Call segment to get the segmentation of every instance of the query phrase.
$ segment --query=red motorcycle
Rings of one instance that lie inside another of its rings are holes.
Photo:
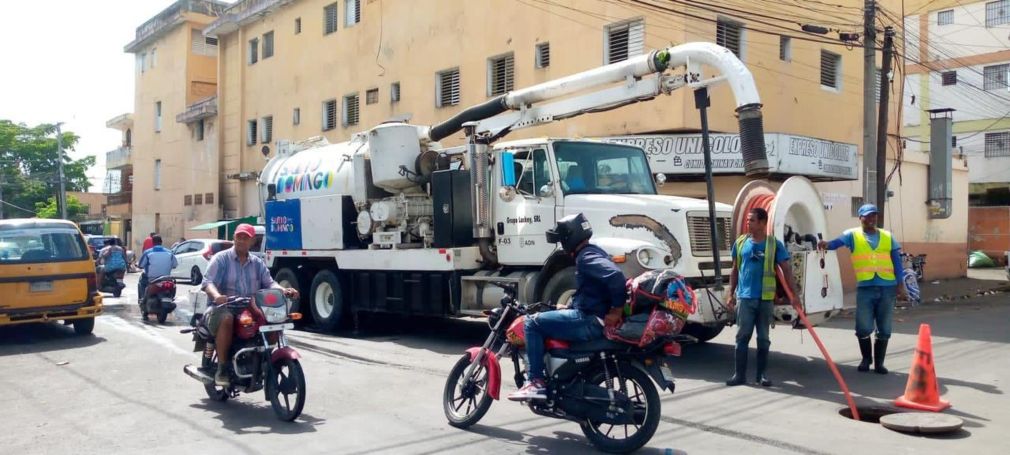
[[[525,402],[532,412],[541,416],[569,420],[579,423],[584,434],[598,449],[609,452],[624,453],[639,449],[649,441],[657,429],[661,414],[659,395],[653,381],[672,393],[674,389],[674,380],[668,356],[679,354],[678,336],[660,337],[642,348],[631,344],[602,339],[583,343],[546,339],[547,399]],[[459,428],[466,428],[478,422],[500,396],[501,374],[499,359],[510,357],[513,364],[516,387],[523,387],[527,362],[523,352],[525,344],[524,317],[542,308],[540,304],[528,306],[516,301],[517,289],[516,283],[490,283],[506,291],[500,307],[486,312],[491,332],[483,346],[469,348],[451,370],[444,389],[443,400],[444,411],[450,425]]]
[[[295,328],[293,322],[301,318],[300,313],[290,313],[288,301],[279,289],[260,290],[253,298],[233,298],[214,311],[229,310],[235,315],[234,338],[229,354],[232,360],[231,385],[226,388],[217,386],[213,377],[217,369],[218,363],[213,336],[202,317],[193,318],[197,321],[195,327],[184,329],[181,333],[193,333],[194,352],[202,352],[202,362],[199,368],[189,364],[184,367],[184,373],[203,383],[208,397],[215,401],[224,402],[243,393],[251,393],[265,389],[265,397],[270,403],[277,417],[284,421],[294,421],[301,413],[306,399],[306,386],[304,373],[299,361],[301,355],[288,344],[283,330]]]

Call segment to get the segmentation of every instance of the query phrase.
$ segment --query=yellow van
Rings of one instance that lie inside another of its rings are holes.
[[[4,325],[61,320],[72,323],[77,334],[84,335],[92,333],[96,316],[102,313],[102,296],[98,292],[95,266],[82,233],[74,223],[64,220],[33,219],[0,220],[0,326]]]

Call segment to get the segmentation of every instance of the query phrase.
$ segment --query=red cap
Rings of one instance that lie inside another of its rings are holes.
[[[244,223],[237,226],[234,233],[236,237],[240,234],[244,234],[251,238],[255,238],[255,230],[253,226],[249,224]]]

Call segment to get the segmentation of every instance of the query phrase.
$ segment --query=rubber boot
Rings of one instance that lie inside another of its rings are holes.
[[[886,355],[888,340],[879,338],[875,340],[874,349],[874,371],[879,374],[888,374],[889,372],[884,366],[884,362]]]
[[[756,383],[764,387],[768,387],[772,386],[772,382],[767,377],[765,373],[766,369],[769,352],[767,349],[758,349],[757,356]]]
[[[735,373],[730,379],[726,381],[726,386],[735,386],[742,385],[746,383],[745,377],[747,368],[747,351],[745,348],[742,353],[737,350],[735,357]]]
[[[862,355],[862,359],[857,369],[860,372],[868,372],[872,361],[871,339],[868,337],[858,339],[860,351]]]

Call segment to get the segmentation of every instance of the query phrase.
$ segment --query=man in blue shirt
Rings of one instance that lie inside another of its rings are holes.
[[[789,262],[790,255],[782,242],[768,235],[768,212],[762,208],[753,208],[747,215],[747,234],[739,237],[732,248],[733,265],[730,279],[728,307],[737,310],[736,322],[738,326],[735,353],[735,373],[726,383],[729,387],[745,384],[748,355],[748,344],[756,327],[757,333],[757,358],[756,383],[766,387],[773,385],[766,375],[767,360],[770,346],[769,329],[772,317],[777,281],[774,269],[776,265],[782,268],[788,287],[797,290]],[[799,302],[792,301],[793,306]]]
[[[140,302],[146,297],[146,292],[149,281],[163,276],[170,275],[172,270],[178,265],[177,259],[172,252],[162,246],[163,241],[160,235],[154,234],[152,238],[153,247],[145,251],[140,259],[139,266],[143,271],[138,288],[138,296]],[[142,319],[147,315],[141,315]]]
[[[576,292],[572,300],[572,308],[549,311],[527,316],[524,327],[529,368],[529,381],[519,390],[508,397],[512,401],[542,400],[547,398],[544,365],[545,338],[573,341],[586,341],[603,337],[604,324],[612,325],[619,322],[626,298],[626,278],[606,252],[597,246],[588,243],[592,235],[591,225],[582,213],[561,218],[553,229],[547,231],[547,242],[561,244],[563,251],[574,256],[576,265]]]
[[[818,246],[822,249],[834,250],[845,245],[852,253],[852,259],[857,281],[856,335],[859,342],[862,360],[857,369],[861,372],[869,371],[869,367],[872,361],[876,373],[887,374],[888,370],[883,366],[891,330],[892,318],[896,295],[905,293],[901,280],[903,269],[900,254],[900,245],[888,231],[877,228],[878,208],[872,204],[864,204],[858,212],[862,227],[847,230],[839,237],[829,242],[821,241]],[[874,330],[876,325],[876,341],[871,352],[870,337]]]

